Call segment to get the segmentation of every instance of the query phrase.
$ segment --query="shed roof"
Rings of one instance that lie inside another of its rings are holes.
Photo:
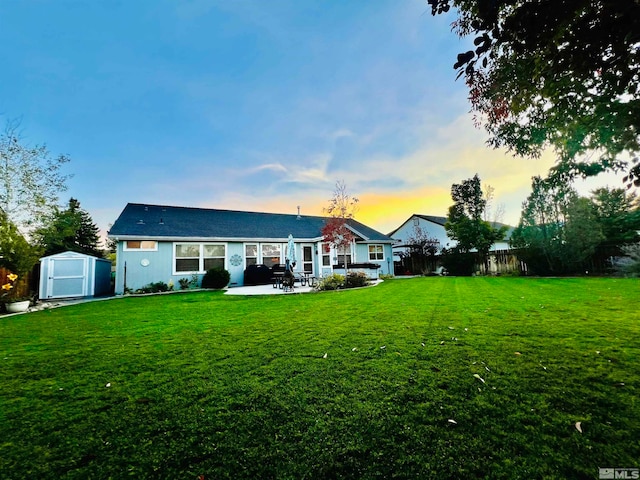
[[[195,239],[246,240],[286,240],[290,233],[296,240],[320,240],[326,217],[289,214],[280,214],[226,210],[128,203],[108,233],[109,238],[131,239],[183,240]],[[348,220],[349,227],[358,235],[359,240],[392,243],[392,238],[354,220]]]
[[[40,258],[41,261],[46,259],[53,258],[88,258],[97,260],[102,261],[111,262],[110,260],[90,255],[78,252],[72,251],[66,251],[46,256]]]

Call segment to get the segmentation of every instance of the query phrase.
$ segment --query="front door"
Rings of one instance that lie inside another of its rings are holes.
[[[313,274],[314,267],[313,254],[313,246],[307,245],[303,245],[302,250],[302,271],[308,273]]]

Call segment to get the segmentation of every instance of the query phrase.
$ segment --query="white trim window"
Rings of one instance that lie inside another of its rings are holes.
[[[261,249],[262,263],[269,267],[282,263],[282,244],[270,244],[264,243],[260,245]]]
[[[352,256],[352,248],[351,244],[340,248],[336,248],[337,252],[337,264],[344,264],[346,259],[347,265],[353,263]]]
[[[207,271],[211,269],[216,268],[225,269],[226,248],[226,244],[203,244],[203,263],[204,267],[203,271]]]
[[[226,244],[222,243],[212,244],[188,243],[174,243],[174,274],[199,273],[203,273],[212,268],[226,268]]]
[[[324,242],[320,244],[321,246],[322,266],[327,267],[331,266],[331,247],[330,243],[328,243]]]
[[[141,240],[127,240],[123,242],[123,251],[157,251],[158,247],[157,241]]]
[[[245,244],[245,266],[256,265],[258,262],[258,244]]]
[[[384,261],[384,246],[381,244],[368,244],[369,261]]]

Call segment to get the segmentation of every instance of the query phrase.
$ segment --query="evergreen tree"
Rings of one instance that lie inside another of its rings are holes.
[[[640,209],[633,204],[637,201],[637,196],[633,193],[629,193],[624,189],[619,188],[611,189],[602,187],[593,191],[591,197],[595,214],[601,226],[604,237],[603,244],[610,245],[621,245],[636,242],[640,240]]]
[[[46,255],[51,255],[67,251],[71,251],[96,256],[103,256],[99,246],[99,229],[92,219],[89,213],[82,209],[78,200],[71,198],[65,210],[55,209],[45,226],[37,230],[35,234],[39,244],[43,247]]]

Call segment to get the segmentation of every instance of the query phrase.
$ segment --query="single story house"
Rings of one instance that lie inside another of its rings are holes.
[[[297,263],[294,270],[320,277],[339,270],[340,263],[373,263],[378,265],[377,274],[393,273],[392,245],[393,239],[355,220],[349,220],[348,225],[357,238],[346,252],[338,251],[331,245],[324,242],[321,232],[327,217],[290,214],[280,214],[128,203],[108,233],[108,237],[116,241],[117,247],[116,253],[115,294],[122,294],[126,289],[135,289],[160,281],[177,285],[180,279],[201,276],[210,268],[221,267],[231,272],[230,286],[243,286],[244,272],[248,266],[264,264],[268,267],[285,263],[285,254],[289,235],[293,236]]]

